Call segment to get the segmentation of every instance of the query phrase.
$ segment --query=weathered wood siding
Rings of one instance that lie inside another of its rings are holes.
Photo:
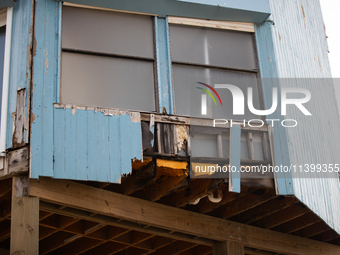
[[[51,0],[36,0],[36,15],[35,32],[36,48],[34,60],[32,115],[31,152],[31,177],[47,176],[58,178],[112,182],[119,182],[121,174],[131,172],[131,160],[135,158],[142,159],[141,130],[139,116],[132,116],[118,113],[105,115],[102,111],[93,109],[84,109],[58,108],[53,105],[57,102],[59,85],[58,81],[59,69],[59,39],[60,12],[61,4]]]
[[[337,111],[333,85],[331,79],[331,74],[328,60],[327,45],[319,0],[270,0],[273,23],[268,21],[260,26],[257,26],[256,31],[262,76],[266,78],[302,78],[304,79],[276,80],[281,87],[298,87],[308,89],[311,93],[312,97],[311,101],[307,106],[313,116],[305,116],[295,107],[288,108],[286,119],[296,119],[299,123],[296,128],[276,129],[276,141],[275,153],[283,152],[276,163],[292,164],[297,166],[307,164],[338,164],[340,147],[340,125]],[[314,174],[312,178],[306,178],[312,175],[297,172],[278,180],[281,185],[291,185],[291,190],[286,189],[286,194],[293,194],[318,215],[340,234],[340,188],[338,174],[333,172],[333,178],[325,178],[323,174]],[[265,87],[264,92],[270,95],[269,87]],[[268,107],[272,104],[267,96],[266,101]]]
[[[10,74],[8,93],[8,112],[7,116],[6,149],[12,147],[12,137],[14,130],[14,124],[16,117],[15,117],[17,102],[17,90],[23,87],[26,91],[24,98],[23,106],[27,109],[28,105],[29,85],[31,74],[31,52],[32,48],[31,33],[31,26],[32,2],[28,1],[18,0],[13,10],[11,50],[10,63]],[[24,136],[20,141],[28,142],[28,137],[25,129]],[[27,114],[26,110],[25,114]]]

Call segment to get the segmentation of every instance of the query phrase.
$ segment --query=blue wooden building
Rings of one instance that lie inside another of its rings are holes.
[[[340,123],[328,59],[327,41],[319,0],[68,0],[0,0],[0,80],[1,84],[0,147],[0,254],[183,254],[340,254],[340,184],[339,179]]]

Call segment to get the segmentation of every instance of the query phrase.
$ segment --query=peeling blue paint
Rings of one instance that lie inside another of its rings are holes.
[[[33,92],[32,109],[35,118],[32,124],[31,145],[31,178],[37,178],[44,176],[67,179],[100,181],[116,183],[120,181],[121,175],[131,172],[131,160],[135,158],[142,160],[142,144],[140,119],[128,114],[114,115],[106,115],[99,110],[83,110],[67,108],[56,108],[53,104],[59,98],[58,94],[60,83],[59,73],[60,57],[60,35],[61,3],[50,0],[36,0],[36,16],[35,35],[37,52],[34,58]]]
[[[275,53],[275,46],[273,40],[273,23],[268,21],[260,25],[255,26],[256,41],[258,52],[259,66],[262,79],[262,87],[265,109],[269,109],[272,104],[272,90],[274,86],[280,88],[280,84],[278,84],[278,80],[277,59]],[[273,135],[274,145],[274,157],[276,166],[289,166],[290,164],[288,150],[288,146],[285,128],[278,125],[274,129]],[[279,172],[275,174],[278,194],[283,195],[292,195],[293,193],[292,179],[290,173]],[[283,120],[283,116],[281,116],[280,103],[278,108],[279,109],[267,118],[269,119],[276,119]]]
[[[270,95],[272,86],[294,86],[308,89],[312,95],[312,101],[309,106],[313,116],[302,118],[298,109],[291,109],[286,118],[299,120],[299,124],[296,128],[286,129],[274,128],[275,164],[293,165],[316,164],[335,164],[339,162],[340,140],[340,123],[336,107],[336,102],[334,90],[331,77],[327,48],[326,36],[324,30],[320,5],[318,0],[287,1],[283,0],[270,0],[271,9],[273,22],[256,26],[256,34],[261,74],[265,78],[263,86],[266,108],[271,106]],[[340,234],[340,186],[338,174],[334,173],[333,178],[326,178],[321,174],[315,174],[312,178],[304,172],[296,172],[290,176],[277,179],[279,186],[279,194],[294,194],[298,199],[326,222],[331,227]],[[302,78],[292,84],[284,83],[283,78]],[[279,84],[275,84],[275,78],[280,78]],[[278,119],[280,116],[271,116]]]
[[[241,130],[240,126],[232,126],[230,129],[230,167],[232,171],[229,174],[232,185],[229,185],[229,191],[240,193],[241,191],[241,174],[240,169],[241,165]]]
[[[15,8],[13,8],[12,31],[10,69],[8,99],[7,129],[6,136],[6,149],[10,148],[12,143],[13,120],[11,114],[16,112],[16,108],[17,88],[24,88],[29,92],[29,63],[30,59],[28,59],[31,47],[31,32],[30,34],[31,23],[32,3],[31,1],[17,0],[16,3]],[[28,93],[26,93],[25,105],[26,109],[28,105]],[[27,143],[27,135],[25,135],[25,140]]]
[[[159,110],[162,114],[163,108],[165,108],[168,114],[174,114],[173,97],[172,79],[171,72],[171,64],[169,38],[169,29],[168,22],[167,18],[161,18],[155,17],[156,48],[157,62],[158,85],[159,101]]]

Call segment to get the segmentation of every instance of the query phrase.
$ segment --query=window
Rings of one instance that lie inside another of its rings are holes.
[[[252,33],[204,27],[170,24],[170,37],[172,68],[176,114],[200,117],[231,119],[251,119],[255,116],[245,106],[245,116],[232,116],[232,96],[229,90],[225,89],[216,89],[222,101],[222,106],[215,95],[217,103],[216,105],[211,97],[207,96],[207,115],[201,115],[201,95],[205,93],[203,90],[197,89],[198,86],[210,90],[203,85],[197,83],[209,84],[212,88],[216,84],[230,84],[235,85],[241,89],[246,96],[247,94],[247,88],[252,86],[254,95],[254,108],[259,109],[260,103],[258,91],[257,66],[254,40]]]
[[[155,111],[155,76],[154,29],[153,20],[151,16],[115,12],[64,6],[62,18],[62,53],[61,76],[61,102],[82,105],[149,111]]]

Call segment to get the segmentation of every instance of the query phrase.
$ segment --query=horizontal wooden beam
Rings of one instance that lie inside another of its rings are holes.
[[[325,255],[336,254],[340,253],[340,247],[333,245],[273,231],[221,219],[188,211],[160,204],[131,197],[65,180],[57,180],[40,178],[40,180],[31,180],[29,195],[36,196],[43,200],[61,204],[66,206],[83,209],[91,212],[151,226],[166,229],[172,231],[218,241],[230,241],[241,243],[246,247],[254,248],[268,251],[291,254]]]
[[[190,18],[176,17],[169,17],[168,20],[169,23],[174,24],[186,25],[204,27],[222,29],[228,30],[232,30],[246,32],[250,32],[254,33],[255,31],[255,27],[253,23],[240,22],[224,21],[206,20]]]
[[[210,239],[200,238],[194,238],[194,236],[159,228],[123,220],[119,220],[116,218],[108,216],[90,213],[87,211],[68,207],[61,209],[59,205],[46,202],[40,200],[40,209],[44,211],[75,218],[95,222],[106,224],[112,226],[131,230],[140,231],[147,233],[153,234],[168,238],[178,240],[190,242],[203,245],[211,246],[216,242]]]

